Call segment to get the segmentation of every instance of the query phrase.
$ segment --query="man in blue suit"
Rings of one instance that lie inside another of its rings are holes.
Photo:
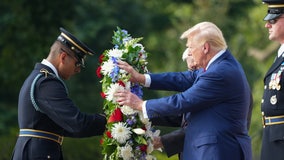
[[[180,160],[182,160],[181,153],[183,149],[184,139],[185,135],[185,131],[184,131],[187,125],[187,122],[184,116],[186,114],[183,114],[183,115],[171,117],[158,117],[150,119],[153,125],[164,126],[176,127],[180,127],[180,129],[175,130],[171,132],[158,137],[154,137],[154,141],[153,143],[155,148],[163,148],[163,149],[169,158],[170,157],[176,154],[178,154]],[[182,56],[183,61],[186,61],[188,70],[193,71],[197,69],[195,62],[193,60],[192,56],[188,56],[188,47],[184,52]],[[247,128],[249,131],[250,125],[252,112],[253,104],[253,98],[251,93],[250,107],[249,108],[247,120]]]
[[[251,138],[248,135],[247,124],[247,120],[250,102],[250,89],[243,69],[227,48],[227,45],[221,31],[217,26],[210,22],[201,22],[184,32],[180,38],[187,39],[186,45],[189,49],[188,55],[192,55],[195,62],[199,70],[192,72],[187,71],[183,72],[142,75],[135,72],[131,66],[124,62],[120,62],[119,66],[131,74],[131,80],[144,84],[152,89],[163,89],[179,91],[182,92],[171,96],[143,101],[129,91],[121,91],[116,93],[117,101],[120,105],[127,105],[135,109],[143,111],[144,117],[150,119],[157,117],[176,115],[187,113],[187,119],[188,125],[185,132],[185,138],[183,152],[183,159],[204,160],[212,159],[225,160],[252,160]]]
[[[84,60],[87,55],[92,55],[94,52],[70,33],[64,29],[60,28],[61,33],[51,47],[48,57],[35,65],[34,69],[25,81],[22,87],[19,95],[18,110],[18,121],[20,130],[19,134],[12,157],[13,160],[23,160],[46,159],[60,160],[63,159],[62,148],[61,148],[64,136],[69,137],[87,137],[99,135],[102,135],[105,129],[106,119],[104,115],[98,114],[89,114],[81,112],[68,95],[68,91],[63,80],[67,80],[72,76],[80,72],[82,67],[84,67]]]

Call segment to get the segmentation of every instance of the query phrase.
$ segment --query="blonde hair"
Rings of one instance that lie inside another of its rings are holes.
[[[188,39],[193,38],[194,41],[195,39],[198,43],[202,43],[201,44],[206,42],[209,43],[214,50],[219,51],[227,48],[227,45],[224,37],[223,36],[222,31],[214,24],[210,22],[201,22],[190,28],[182,34],[180,38],[183,39],[187,38]]]

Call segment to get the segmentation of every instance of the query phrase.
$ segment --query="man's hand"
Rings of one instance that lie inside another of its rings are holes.
[[[126,62],[122,61],[118,61],[118,65],[119,67],[127,72],[131,75],[130,80],[132,82],[137,82],[144,85],[145,83],[145,77],[144,75],[139,73],[130,65]]]
[[[134,94],[129,91],[123,90],[125,91],[118,91],[113,95],[118,98],[117,99],[118,104],[122,106],[122,105],[126,105],[134,109],[142,111],[142,108],[143,100],[141,100],[138,96]]]
[[[161,137],[154,137],[153,143],[154,149],[164,148],[163,147],[163,145],[161,141]]]

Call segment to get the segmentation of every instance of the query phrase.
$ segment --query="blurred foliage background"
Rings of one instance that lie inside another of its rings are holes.
[[[149,68],[150,72],[181,71],[186,69],[186,64],[180,59],[185,48],[185,42],[179,39],[180,35],[191,26],[202,21],[210,21],[216,24],[221,28],[228,43],[230,49],[234,55],[243,65],[252,89],[254,98],[254,107],[250,132],[255,160],[259,159],[262,132],[260,107],[260,103],[263,89],[263,77],[273,60],[275,52],[279,45],[269,41],[267,31],[264,27],[265,22],[262,20],[267,11],[267,6],[263,5],[261,0],[167,0],[160,1],[146,0],[52,0],[45,1],[41,0],[1,0],[0,5],[0,97],[0,159],[6,160],[10,158],[18,134],[17,115],[17,109],[18,93],[23,82],[33,68],[35,63],[40,61],[48,55],[49,48],[59,34],[59,27],[63,27],[68,30],[90,46],[97,54],[87,59],[87,68],[78,75],[66,82],[71,96],[82,111],[87,112],[102,112],[102,100],[100,95],[101,87],[99,80],[96,76],[96,70],[98,66],[98,57],[104,50],[112,48],[111,39],[112,35],[117,26],[127,30],[134,37],[144,37],[142,42],[149,53]],[[101,150],[99,144],[100,136],[91,138],[77,139],[66,138],[63,147],[65,160],[82,159],[86,160],[93,159],[102,159]],[[154,98],[172,94],[167,92],[145,90],[145,99]],[[177,156],[167,158],[164,153],[155,153],[159,159],[177,159]],[[173,129],[167,128],[161,128],[163,134]]]

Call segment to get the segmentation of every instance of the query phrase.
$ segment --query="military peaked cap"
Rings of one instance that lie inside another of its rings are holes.
[[[284,13],[284,0],[262,0],[264,4],[267,4],[268,5],[268,9],[267,14],[264,19],[266,21],[278,18],[278,17]]]

